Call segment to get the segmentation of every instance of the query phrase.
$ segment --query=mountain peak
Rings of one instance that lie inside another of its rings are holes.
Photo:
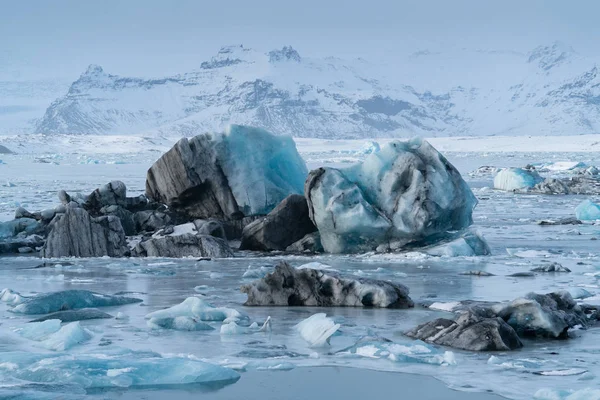
[[[85,76],[96,76],[104,73],[103,69],[100,65],[94,64],[90,64],[87,69],[83,74]]]
[[[285,61],[290,61],[299,62],[301,61],[301,57],[297,51],[291,46],[284,46],[281,50],[277,49],[269,52],[269,60],[271,63]]]
[[[201,65],[201,69],[212,69],[224,67],[233,65],[238,64],[244,62],[248,58],[248,54],[252,51],[250,48],[246,48],[241,44],[237,45],[233,45],[225,46],[221,47],[216,56],[213,56],[210,61],[203,62]]]
[[[548,71],[554,67],[564,63],[571,57],[576,54],[573,48],[562,43],[558,42],[554,42],[551,46],[538,46],[528,54],[528,63],[537,63],[538,66],[544,70]]]

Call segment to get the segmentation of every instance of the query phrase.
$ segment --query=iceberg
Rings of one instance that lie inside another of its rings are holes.
[[[501,170],[500,170],[494,179],[494,188],[497,189],[507,191],[511,191],[519,189],[532,188],[537,184],[543,181],[543,178],[539,175],[535,169],[515,168],[506,168]]]
[[[176,316],[178,317],[156,318],[150,318],[147,322],[148,326],[153,329],[161,329],[159,328],[183,331],[194,331],[213,330],[213,327],[203,322],[198,321],[194,318],[186,316]]]
[[[146,315],[145,319],[160,319],[182,317],[187,317],[197,319],[201,321],[223,321],[227,319],[231,321],[243,322],[248,321],[248,317],[235,309],[215,307],[203,300],[197,297],[188,297],[181,303],[166,309],[155,311]]]
[[[330,344],[330,339],[333,334],[337,332],[341,325],[334,322],[332,318],[328,318],[325,313],[317,313],[297,324],[294,328],[309,345],[311,347],[321,347]]]
[[[305,185],[305,193],[309,206],[310,217],[319,230],[324,250],[331,253],[343,253],[375,250],[379,245],[387,245],[393,249],[399,249],[408,243],[432,240],[452,230],[460,230],[472,224],[472,212],[477,200],[460,174],[438,151],[426,141],[417,138],[406,142],[394,141],[382,147],[380,151],[367,156],[364,162],[344,169],[322,168],[311,171]]]
[[[146,193],[149,198],[168,205],[175,210],[196,218],[238,219],[244,216],[267,214],[289,194],[302,194],[305,180],[308,173],[305,163],[299,154],[292,138],[288,136],[277,136],[258,128],[236,125],[230,125],[224,133],[199,135],[190,139],[182,139],[153,165],[148,172],[146,184]]]
[[[575,210],[575,214],[577,219],[587,221],[596,220],[600,220],[600,205],[593,202],[589,200],[585,200],[577,206]]]
[[[141,299],[132,298],[121,296],[115,296],[97,293],[85,290],[68,290],[43,294],[29,298],[25,301],[15,306],[11,311],[16,313],[25,314],[46,314],[59,311],[92,307],[98,307],[117,306],[141,302]]]

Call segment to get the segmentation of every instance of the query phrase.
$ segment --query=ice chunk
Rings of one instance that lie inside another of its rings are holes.
[[[469,232],[457,238],[446,243],[436,245],[424,250],[425,253],[430,255],[437,256],[455,257],[464,256],[479,256],[492,254],[489,246],[483,236],[477,232]]]
[[[14,362],[20,367],[10,372],[10,376],[28,383],[48,383],[66,385],[73,385],[87,389],[98,388],[133,387],[158,387],[170,385],[200,384],[223,385],[234,383],[239,379],[239,374],[231,369],[199,361],[182,358],[161,358],[158,354],[150,352],[136,352],[128,350],[113,350],[100,353],[82,354],[56,355],[21,353],[3,353],[6,359]]]
[[[585,289],[580,287],[571,287],[571,288],[564,289],[570,294],[573,299],[585,299],[593,296],[594,295]]]
[[[295,268],[302,270],[303,269],[323,270],[330,271],[336,271],[333,267],[329,266],[329,265],[318,262],[311,262],[299,266]]]
[[[600,389],[591,388],[587,388],[574,391],[560,391],[548,388],[537,390],[537,392],[533,395],[535,400],[600,400]]]
[[[0,301],[7,303],[8,305],[13,306],[23,303],[27,298],[22,296],[18,293],[8,288],[6,288],[1,291],[0,292]]]
[[[472,211],[478,201],[460,174],[449,162],[426,141],[419,139],[404,142],[394,141],[382,147],[380,151],[369,155],[364,162],[345,169],[320,168],[311,172],[304,186],[311,216],[320,233],[323,246],[327,252],[335,253],[369,251],[385,244],[399,248],[410,242],[421,241],[435,237],[450,230],[460,230],[472,224]]]
[[[79,322],[73,322],[64,326],[58,331],[50,335],[41,342],[44,347],[51,350],[63,351],[67,350],[76,345],[88,341],[93,335],[86,329],[81,327]]]
[[[294,369],[296,366],[292,363],[279,360],[254,360],[256,361],[251,361],[247,363],[244,367],[244,369],[249,370],[267,370],[288,371]]]
[[[177,316],[179,317],[155,318],[151,318],[147,323],[148,326],[154,329],[162,328],[183,331],[192,331],[213,330],[213,327],[203,322],[198,321],[194,318],[186,316]]]
[[[237,321],[247,321],[248,317],[235,309],[225,308],[218,308],[197,297],[189,297],[181,303],[166,309],[153,312],[146,315],[146,319],[156,319],[173,318],[181,316],[186,317],[195,318],[201,321],[223,321],[228,318]]]
[[[510,191],[518,189],[531,188],[544,180],[534,169],[514,168],[504,168],[494,177],[494,188],[501,190]]]
[[[540,170],[545,171],[554,171],[552,172],[568,171],[578,169],[583,169],[588,168],[586,164],[582,162],[572,161],[561,161],[557,162],[553,162],[540,165]]]
[[[247,269],[242,276],[245,279],[258,279],[262,278],[267,274],[273,271],[273,266],[254,266],[250,265]]]
[[[365,142],[358,154],[368,155],[374,153],[376,153],[380,151],[380,144],[374,141],[368,141],[366,142]]]
[[[85,290],[67,290],[57,292],[42,294],[28,299],[12,309],[13,312],[24,314],[45,314],[62,310],[77,309],[91,307],[97,307],[116,306],[141,302],[141,299],[132,298],[121,296],[115,296],[97,293]]]
[[[575,210],[575,216],[580,220],[600,220],[600,205],[593,202],[589,200],[585,200],[577,206]]]
[[[340,324],[335,323],[332,318],[328,318],[325,313],[317,313],[295,325],[295,329],[306,342],[308,342],[310,347],[320,347],[330,343],[330,337],[340,328]]]
[[[430,309],[445,311],[452,312],[455,308],[461,305],[461,303],[459,302],[449,302],[445,303],[439,302],[434,302],[429,306],[429,310]]]
[[[99,310],[91,308],[87,309],[88,308],[84,309],[60,311],[35,319],[30,322],[36,322],[45,321],[51,319],[57,319],[63,322],[63,323],[76,321],[96,319],[105,319],[112,318],[112,316]]]
[[[32,340],[39,341],[43,340],[52,334],[58,332],[61,328],[61,320],[57,319],[51,319],[41,322],[33,322],[28,324],[22,328],[17,331],[22,337]]]
[[[453,352],[449,351],[441,352],[434,347],[421,341],[415,341],[408,344],[401,344],[392,342],[386,339],[365,337],[361,339],[354,345],[339,352],[353,354],[363,357],[388,359],[395,362],[402,363],[420,363],[438,365],[456,365],[456,360]]]
[[[271,318],[270,315],[260,328],[256,322],[247,327],[238,325],[235,321],[225,322],[221,325],[220,334],[223,335],[237,335],[250,334],[258,332],[267,332],[271,331]]]

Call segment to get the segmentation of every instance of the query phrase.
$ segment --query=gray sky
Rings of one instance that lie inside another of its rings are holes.
[[[297,1],[275,0],[206,0],[188,1],[128,0],[116,1],[54,0],[50,1],[0,0],[0,73],[23,79],[36,76],[76,77],[91,63],[100,64],[109,72],[125,75],[158,75],[182,72],[192,69],[215,53],[222,45],[242,43],[246,46],[266,50],[291,44],[303,55],[377,58],[392,54],[404,54],[423,49],[437,50],[463,47],[527,52],[538,45],[562,41],[583,55],[600,56],[600,28],[596,18],[600,13],[600,1],[592,0],[493,0],[413,0],[305,0]]]

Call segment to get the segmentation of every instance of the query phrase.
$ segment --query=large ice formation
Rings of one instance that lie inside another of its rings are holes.
[[[408,243],[432,240],[450,230],[458,230],[468,227],[472,222],[472,212],[477,200],[460,174],[437,150],[426,141],[417,138],[409,141],[394,141],[382,147],[380,151],[370,154],[364,162],[344,169],[322,168],[311,171],[305,185],[305,195],[307,199],[311,218],[319,230],[323,247],[327,252],[336,253],[370,251],[383,244],[394,250],[401,248]]]
[[[204,218],[236,219],[245,215],[267,214],[288,195],[303,192],[303,187],[307,174],[306,166],[296,149],[293,139],[287,136],[276,136],[261,129],[231,124],[224,133],[199,135],[190,139],[182,139],[153,165],[148,172],[146,184],[146,194],[150,198],[168,205],[193,217]]]

